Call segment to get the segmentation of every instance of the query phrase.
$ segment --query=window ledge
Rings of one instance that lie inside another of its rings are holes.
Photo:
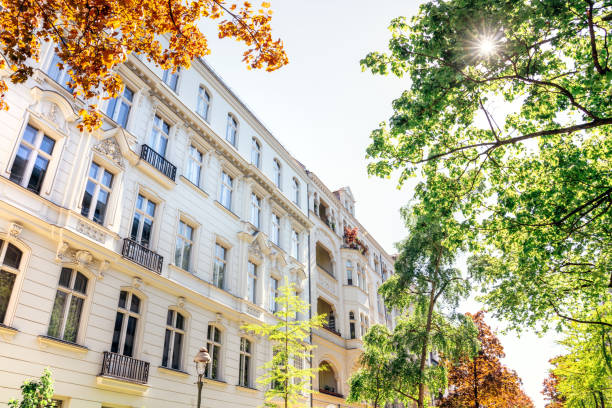
[[[158,366],[158,370],[159,372],[179,377],[184,378],[185,378],[189,377],[189,373],[186,372],[181,370],[175,369],[170,368],[162,366]]]
[[[87,347],[71,342],[43,335],[39,335],[38,340],[39,344],[43,347],[49,346],[56,347],[62,349],[76,352],[81,353],[86,353],[90,350]]]
[[[236,385],[236,389],[244,392],[253,393],[259,393],[259,390],[255,388],[240,385]]]
[[[209,194],[204,190],[198,186],[193,183],[183,175],[180,175],[179,178],[184,181],[184,183],[201,195],[205,198],[209,198]]]
[[[149,389],[149,385],[130,382],[130,381],[118,379],[101,375],[96,376],[96,383],[99,388],[110,390],[116,392],[124,393],[141,396],[145,394]]]
[[[210,384],[215,386],[224,388],[228,386],[227,382],[221,380],[206,378],[208,377],[203,377],[202,379],[205,384]]]
[[[239,221],[240,219],[240,217],[229,209],[227,208],[221,203],[217,200],[215,200],[215,205],[220,208],[224,211],[229,215],[233,217],[235,220]]]
[[[8,340],[12,339],[18,331],[18,330],[12,327],[4,325],[0,323],[0,336],[1,336]]]

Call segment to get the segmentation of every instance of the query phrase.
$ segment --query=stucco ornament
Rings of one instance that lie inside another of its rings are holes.
[[[123,160],[121,151],[119,145],[113,136],[105,139],[98,144],[93,147],[93,150],[111,159],[114,163],[123,168]]]
[[[11,223],[9,226],[8,231],[10,236],[14,238],[17,238],[21,233],[23,229],[23,226],[19,224],[15,223]]]

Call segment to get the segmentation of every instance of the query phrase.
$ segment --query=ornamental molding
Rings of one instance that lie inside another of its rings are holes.
[[[93,147],[93,150],[98,153],[105,156],[117,165],[123,169],[124,167],[122,154],[121,149],[118,143],[114,137],[110,137],[105,139]]]
[[[70,264],[87,270],[98,279],[102,280],[105,272],[109,269],[111,263],[107,260],[95,258],[92,253],[86,250],[74,248],[67,241],[59,241],[56,252],[56,262],[63,264]]]
[[[21,233],[23,229],[23,226],[17,223],[11,223],[9,226],[8,231],[9,235],[13,238],[18,238],[18,237]]]

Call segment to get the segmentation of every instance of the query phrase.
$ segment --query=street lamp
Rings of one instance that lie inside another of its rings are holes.
[[[205,374],[206,366],[211,360],[210,356],[208,353],[207,348],[203,347],[199,349],[199,351],[194,358],[194,362],[196,363],[196,368],[198,376],[198,380],[197,385],[198,389],[197,408],[200,408],[201,404],[201,394],[203,383],[202,378]]]

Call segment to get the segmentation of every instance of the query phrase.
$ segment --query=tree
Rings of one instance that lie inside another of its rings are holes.
[[[312,328],[320,328],[325,320],[325,315],[317,315],[307,320],[300,320],[300,315],[307,313],[310,307],[308,303],[301,300],[296,294],[295,285],[285,278],[285,284],[279,288],[279,295],[276,299],[277,310],[274,314],[278,321],[273,324],[266,323],[245,325],[243,328],[256,334],[267,337],[273,344],[273,358],[262,366],[266,372],[257,379],[258,384],[269,387],[265,393],[266,406],[276,407],[274,401],[280,398],[284,401],[284,408],[297,406],[299,401],[305,394],[312,393],[310,382],[318,368],[306,367],[298,368],[295,363],[297,359],[309,361],[311,356],[311,351],[316,347],[306,341]]]
[[[53,381],[51,377],[51,371],[46,367],[39,381],[29,380],[24,381],[23,385],[21,386],[22,398],[21,402],[15,399],[10,400],[7,405],[11,408],[47,408],[54,407],[55,403],[51,400],[54,393],[53,385]]]
[[[549,375],[543,382],[543,387],[542,394],[544,395],[545,399],[549,401],[544,408],[565,408],[565,398],[560,394],[558,390],[559,378],[553,371],[554,370],[549,370]],[[549,363],[556,369],[556,361],[557,357],[549,360]]]
[[[471,320],[454,311],[460,299],[469,293],[469,283],[453,265],[457,254],[462,244],[462,240],[447,235],[448,226],[455,223],[450,212],[444,207],[431,208],[426,204],[421,203],[404,212],[409,230],[409,237],[398,245],[400,253],[395,265],[395,274],[381,286],[380,291],[388,308],[396,308],[403,312],[392,332],[386,326],[374,325],[364,338],[364,352],[361,358],[361,368],[351,377],[349,400],[354,402],[367,401],[377,407],[397,400],[423,408],[428,402],[428,392],[436,394],[446,389],[446,367],[428,363],[430,356],[441,353],[452,359],[472,355],[477,349],[476,330]]]
[[[151,0],[79,0],[68,2],[57,0],[0,0],[0,53],[0,69],[9,68],[11,83],[23,83],[33,74],[33,62],[38,61],[41,44],[48,42],[56,44],[55,51],[69,71],[74,96],[80,96],[89,103],[88,111],[80,111],[83,119],[81,127],[90,131],[102,125],[95,101],[100,97],[115,97],[122,87],[122,80],[113,68],[126,60],[129,54],[136,53],[166,69],[188,68],[192,60],[210,53],[206,37],[198,27],[203,20],[212,20],[218,27],[219,38],[232,38],[248,46],[242,58],[249,68],[264,68],[270,72],[288,63],[282,42],[272,38],[270,22],[272,13],[266,0],[258,8],[246,1],[240,7],[238,2],[223,0],[193,0],[186,2],[178,0],[159,1]],[[4,95],[8,88],[5,80],[0,82],[0,108],[8,108]],[[167,46],[161,37],[167,37]]]
[[[388,123],[373,131],[368,151],[370,174],[388,177],[393,171],[400,171],[400,183],[419,173],[429,181],[431,201],[456,203],[458,214],[473,232],[471,270],[483,282],[483,297],[496,317],[508,319],[516,329],[526,326],[547,329],[552,321],[576,321],[607,326],[605,322],[584,317],[599,304],[612,301],[608,288],[612,286],[612,137],[611,69],[608,44],[612,21],[612,5],[609,1],[579,0],[519,1],[495,0],[429,1],[421,6],[419,14],[410,21],[402,17],[392,20],[389,53],[371,52],[362,61],[362,66],[376,74],[408,75],[411,86],[392,102],[394,111]]]
[[[462,358],[457,364],[447,360],[448,368],[449,393],[441,402],[440,407],[445,408],[467,407],[479,408],[483,407],[494,408],[534,408],[533,403],[521,388],[521,381],[517,374],[502,364],[500,359],[506,357],[501,344],[484,320],[485,312],[479,311],[474,315],[467,313],[466,315],[473,320],[478,330],[478,340],[480,344],[480,349],[475,359]]]

